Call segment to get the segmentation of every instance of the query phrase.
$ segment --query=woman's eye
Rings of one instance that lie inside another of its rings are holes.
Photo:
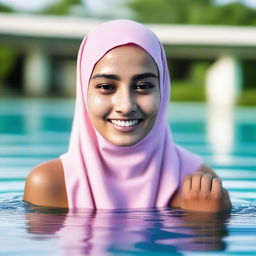
[[[97,86],[96,84],[96,89],[99,89],[100,91],[109,93],[114,91],[115,90],[114,86],[113,86],[109,84],[98,84]]]
[[[140,91],[148,91],[154,88],[155,86],[153,84],[149,83],[139,83],[134,85],[134,89]]]

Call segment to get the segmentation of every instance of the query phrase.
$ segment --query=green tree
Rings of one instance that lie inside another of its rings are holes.
[[[5,77],[8,75],[14,63],[15,53],[10,49],[6,47],[0,45],[0,95],[2,90]],[[0,13],[2,12],[9,13],[14,11],[14,10],[6,5],[2,4],[0,4]]]
[[[4,46],[0,46],[0,95],[3,87],[4,81],[6,77],[10,72],[10,71],[15,63],[16,57],[17,57],[16,52],[9,48]]]
[[[158,23],[181,24],[206,24],[229,25],[256,25],[256,10],[249,8],[238,2],[225,5],[217,5],[211,0],[157,0],[159,1],[151,0],[129,0],[124,4],[133,11],[136,20],[147,23]]]
[[[83,8],[83,4],[82,0],[60,0],[55,3],[47,7],[41,11],[40,10],[40,14],[58,15],[66,15],[70,14],[71,11],[73,7],[77,6],[81,6],[81,8]]]
[[[13,12],[13,9],[3,4],[0,4],[0,12]]]

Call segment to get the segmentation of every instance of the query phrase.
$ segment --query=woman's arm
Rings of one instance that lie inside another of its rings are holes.
[[[170,205],[172,207],[179,207],[185,210],[197,211],[208,212],[218,212],[230,210],[232,206],[228,193],[222,186],[222,183],[220,179],[212,169],[205,165],[202,165],[198,171],[191,175],[186,176],[183,182],[182,188],[178,191],[171,200]]]
[[[52,207],[56,207],[67,208],[68,206],[66,192],[63,169],[60,159],[54,159],[56,160],[49,161],[41,164],[35,167],[29,174],[26,181],[25,186],[23,200],[34,205],[41,206]]]

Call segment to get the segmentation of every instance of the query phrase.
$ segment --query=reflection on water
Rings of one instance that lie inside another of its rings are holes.
[[[239,214],[237,208],[231,213],[213,214],[189,213],[181,210],[177,210],[166,208],[159,208],[128,210],[82,210],[71,212],[65,210],[31,206],[25,203],[21,202],[21,196],[1,200],[0,207],[0,222],[1,232],[1,241],[6,242],[1,245],[1,252],[15,255],[14,251],[22,248],[23,255],[34,255],[34,252],[41,251],[42,255],[58,255],[67,256],[74,255],[78,256],[83,255],[102,255],[106,256],[125,255],[183,255],[184,252],[225,251],[227,247],[225,240],[228,235],[228,227],[233,215]],[[255,209],[250,209],[250,216],[247,212],[243,212],[245,218],[255,218]],[[245,223],[240,219],[241,226]],[[17,238],[9,240],[10,236]],[[250,231],[255,231],[255,228]]]
[[[217,251],[224,250],[226,246],[223,239],[228,233],[226,226],[229,219],[229,214],[208,214],[188,213],[167,209],[131,210],[121,210],[117,211],[103,210],[84,210],[69,213],[45,209],[38,209],[32,207],[33,211],[25,213],[27,221],[27,232],[38,236],[45,235],[50,239],[50,234],[58,238],[59,250],[63,253],[60,255],[139,255],[143,253],[147,255],[163,255],[173,253],[180,256],[182,251]]]
[[[233,108],[220,109],[212,106],[209,106],[208,123],[207,121],[208,129],[208,139],[212,147],[214,152],[217,154],[229,154],[231,153],[234,146],[235,137],[234,112],[233,114],[234,110]]]
[[[256,223],[256,206],[247,202],[235,202],[232,212],[219,214],[188,213],[183,211],[166,208],[160,208],[128,210],[81,210],[74,212],[69,212],[65,210],[30,206],[21,202],[21,196],[1,200],[0,207],[1,247],[1,252],[12,255],[21,250],[24,255],[34,255],[38,250],[40,255],[60,255],[64,256],[77,255],[102,255],[106,256],[125,255],[147,255],[151,256],[178,255],[196,255],[200,252],[218,252],[218,255],[228,255],[233,252],[242,252],[235,255],[240,255],[248,253],[255,253],[256,249],[255,243]],[[9,239],[13,236],[17,239]]]

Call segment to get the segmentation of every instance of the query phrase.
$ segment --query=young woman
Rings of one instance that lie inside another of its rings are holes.
[[[223,188],[220,180],[212,170],[203,164],[200,157],[173,143],[166,116],[166,112],[170,97],[170,85],[165,53],[161,44],[153,32],[143,25],[129,20],[117,20],[104,23],[89,33],[84,39],[80,47],[77,64],[77,93],[73,125],[68,152],[62,155],[57,159],[43,163],[33,169],[26,181],[24,196],[24,200],[34,205],[69,208],[116,209],[120,208],[177,207],[188,210],[215,212],[231,209],[231,204],[227,191]]]

